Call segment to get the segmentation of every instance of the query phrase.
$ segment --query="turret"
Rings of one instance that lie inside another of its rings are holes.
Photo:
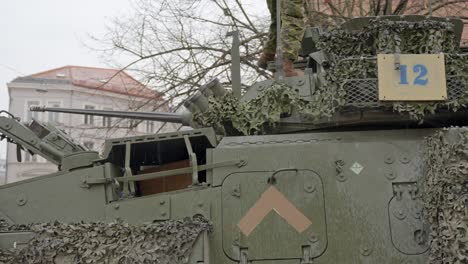
[[[464,101],[468,93],[466,70],[468,66],[468,55],[459,49],[462,27],[462,20],[419,16],[383,16],[351,19],[340,28],[324,33],[315,28],[306,29],[301,53],[303,59],[295,63],[295,67],[304,71],[304,75],[276,80],[271,79],[258,82],[249,87],[239,97],[239,83],[233,83],[233,91],[227,91],[216,78],[202,87],[183,104],[190,111],[183,114],[51,108],[34,108],[33,111],[53,111],[57,112],[150,120],[177,123],[194,127],[214,127],[219,134],[236,135],[287,133],[309,130],[345,130],[357,127],[365,128],[423,126],[448,126],[468,123],[468,116]],[[237,57],[235,37],[232,56]],[[232,75],[238,74],[237,67],[233,67]],[[416,82],[407,78],[420,79]],[[420,86],[427,83],[427,87]]]

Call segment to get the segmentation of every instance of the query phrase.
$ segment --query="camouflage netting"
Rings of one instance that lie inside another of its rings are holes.
[[[286,85],[278,83],[275,83],[256,98],[248,102],[240,103],[231,93],[227,93],[223,98],[219,99],[213,97],[209,98],[210,104],[210,108],[207,112],[195,114],[194,118],[200,124],[204,126],[219,126],[228,123],[235,129],[245,135],[248,135],[261,133],[266,126],[274,126],[280,119],[283,114],[290,114],[294,107],[301,109],[307,108],[307,103],[301,100],[296,92]]]
[[[438,132],[434,135],[426,139],[426,153],[424,177],[422,181],[422,196],[425,206],[425,217],[429,222],[431,230],[431,241],[430,264],[455,264],[468,263],[468,128],[464,128],[453,128]]]
[[[6,220],[2,219],[0,219],[0,232],[4,232],[13,230],[18,231],[25,231],[30,230],[30,229],[29,225],[10,225]]]
[[[272,87],[265,89],[256,99],[240,104],[231,94],[221,99],[210,98],[210,109],[205,113],[195,115],[195,120],[205,126],[223,126],[227,123],[232,123],[233,128],[245,135],[264,133],[265,126],[272,126],[279,121],[281,114],[292,112],[294,106],[298,112],[305,114],[313,121],[331,117],[345,105],[346,91],[343,87],[344,80],[355,79],[377,78],[377,65],[376,54],[408,53],[413,54],[430,54],[445,53],[446,69],[447,76],[455,76],[460,81],[461,85],[468,86],[468,56],[459,56],[453,25],[447,22],[427,20],[419,22],[400,22],[385,20],[373,20],[363,30],[352,32],[341,29],[334,30],[323,35],[318,46],[330,57],[324,66],[326,71],[323,84],[313,93],[311,102],[302,101],[292,88],[275,82]],[[433,113],[439,109],[446,109],[456,111],[465,106],[468,101],[468,91],[456,99],[443,102],[419,103],[396,102],[383,104],[397,112],[406,113],[416,120],[420,120],[427,114]]]
[[[346,92],[341,85],[345,79],[354,79],[377,78],[377,59],[367,59],[378,54],[392,54],[396,53],[407,54],[437,54],[441,52],[445,54],[446,70],[446,76],[456,76],[462,86],[468,87],[468,56],[461,56],[457,54],[459,45],[456,41],[453,24],[446,22],[427,20],[419,22],[411,22],[380,20],[373,20],[362,31],[352,32],[340,29],[324,34],[319,45],[323,51],[327,52],[330,58],[329,62],[326,66],[325,84],[318,92],[325,93],[322,97],[328,106],[336,110],[343,105],[343,99]],[[419,103],[399,102],[387,103],[395,112],[407,113],[416,120],[422,119],[424,115],[433,113],[438,109],[447,109],[456,111],[468,102],[468,90],[461,97],[443,102]]]
[[[151,263],[166,264],[187,263],[196,239],[203,231],[211,231],[211,224],[206,220],[200,217],[195,217],[192,219],[188,218],[181,220],[172,220],[161,222],[147,223],[140,225],[131,225],[122,222],[104,223],[85,223],[67,224],[57,222],[53,223],[35,224],[28,226],[8,226],[3,223],[0,231],[25,230],[31,230],[37,234],[24,248],[8,250],[0,249],[0,263],[10,264],[17,263],[34,264],[73,263],[105,263],[110,264]]]

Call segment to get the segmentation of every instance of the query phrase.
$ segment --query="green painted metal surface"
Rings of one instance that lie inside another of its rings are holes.
[[[274,186],[309,219],[312,221],[312,225],[304,231],[300,233],[293,228],[288,222],[273,210],[264,219],[249,236],[243,235],[238,226],[240,221],[261,197],[261,195],[271,186],[266,182],[273,173],[272,171],[256,171],[230,174],[224,181],[222,187],[223,229],[223,247],[228,256],[239,261],[239,248],[249,248],[249,260],[282,259],[298,259],[302,257],[304,247],[311,251],[310,257],[318,257],[324,252],[327,244],[325,205],[322,181],[319,175],[309,170],[284,170],[276,174],[277,180]],[[287,243],[272,243],[265,247],[265,241],[287,241]]]
[[[211,185],[190,187],[179,191],[139,197],[109,197],[105,188],[112,188],[112,182],[82,187],[82,176],[102,177],[104,169],[102,165],[91,168],[41,177],[0,187],[1,213],[8,216],[14,223],[46,222],[59,220],[64,222],[87,221],[113,221],[118,219],[135,224],[153,220],[160,221],[202,215],[213,222],[213,232],[209,234],[210,260],[214,263],[239,263],[241,251],[245,253],[250,261],[264,260],[268,263],[299,263],[305,254],[318,263],[406,263],[427,263],[427,237],[417,237],[419,230],[427,233],[419,214],[420,210],[408,191],[420,174],[421,156],[418,149],[424,137],[435,132],[427,129],[412,130],[318,133],[240,137],[225,137],[213,151],[210,163],[242,158],[247,163],[242,167],[232,166],[213,168]],[[278,214],[271,211],[249,236],[242,235],[238,226],[239,221],[269,186],[268,179],[277,170],[275,185],[313,224],[300,234]],[[284,168],[294,168],[299,171],[289,171]]]

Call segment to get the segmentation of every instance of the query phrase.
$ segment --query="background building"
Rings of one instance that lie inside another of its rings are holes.
[[[128,120],[116,118],[105,118],[93,116],[73,115],[58,113],[29,112],[29,108],[33,106],[40,106],[108,110],[163,111],[169,111],[161,95],[143,85],[124,72],[112,69],[108,69],[73,66],[66,66],[24,77],[20,77],[7,84],[10,97],[9,111],[26,123],[33,119],[52,123],[63,130],[75,140],[91,150],[101,151],[105,139],[119,137],[171,131],[178,127],[174,125],[150,121]],[[33,156],[26,152],[22,153],[23,163],[18,163],[16,156],[16,145],[9,144],[7,150],[6,171],[5,184],[57,171],[57,167],[37,155]]]

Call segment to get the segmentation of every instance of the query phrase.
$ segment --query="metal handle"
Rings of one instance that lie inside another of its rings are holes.
[[[20,121],[20,118],[14,116],[14,115],[7,111],[3,110],[2,111],[1,109],[0,114],[6,113],[5,114],[9,116],[13,119],[18,120],[16,121]]]
[[[281,172],[290,171],[295,171],[297,174],[298,170],[297,168],[281,168],[273,172],[271,176],[267,179],[268,184],[276,184],[276,180],[275,175]]]

